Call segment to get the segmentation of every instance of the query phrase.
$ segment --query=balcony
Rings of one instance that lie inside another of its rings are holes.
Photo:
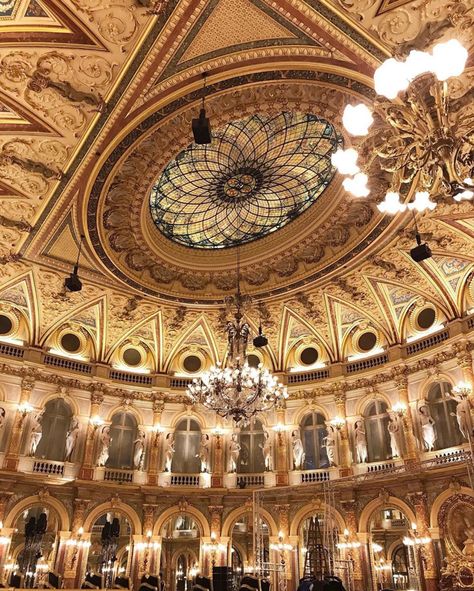
[[[180,487],[203,488],[209,488],[211,484],[211,473],[202,473],[198,474],[194,473],[174,473],[164,472],[159,475],[158,480],[159,486],[168,487]]]
[[[396,459],[392,460],[388,460],[376,462],[372,462],[364,464],[356,464],[354,471],[356,475],[370,474],[377,473],[385,473],[385,474],[399,471],[403,467],[404,463],[402,459]]]
[[[94,480],[117,483],[120,484],[145,484],[147,479],[146,472],[129,469],[121,469],[105,467],[96,467],[94,473]]]
[[[43,475],[49,478],[57,478],[67,480],[74,480],[76,477],[79,469],[78,465],[72,463],[45,459],[33,458],[35,457],[21,456],[19,462],[18,470],[26,473]]]

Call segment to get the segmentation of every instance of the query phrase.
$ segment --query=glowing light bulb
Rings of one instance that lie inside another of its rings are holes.
[[[370,191],[367,186],[368,178],[366,174],[362,173],[358,173],[352,178],[347,178],[343,181],[343,185],[345,189],[356,197],[365,197],[369,195]]]
[[[436,206],[436,203],[430,200],[430,196],[428,192],[416,192],[414,201],[408,204],[408,208],[411,210],[415,210],[419,212],[422,212],[428,209],[430,210],[434,210]]]
[[[358,153],[354,148],[350,148],[346,150],[338,149],[331,157],[331,162],[341,174],[353,175],[359,172],[360,170],[356,163],[358,158]]]
[[[384,96],[389,99],[394,99],[400,91],[404,90],[408,87],[409,81],[406,68],[405,63],[394,59],[393,57],[384,62],[374,73],[374,83],[377,94]]]
[[[410,81],[420,75],[433,71],[434,65],[434,61],[433,56],[426,52],[415,50],[411,50],[405,62],[405,74]]]
[[[406,205],[400,202],[400,196],[398,192],[392,192],[390,191],[386,193],[384,201],[377,205],[377,207],[382,213],[395,214],[406,210]]]
[[[458,202],[460,202],[464,200],[471,200],[474,196],[474,191],[472,190],[467,189],[463,191],[454,195],[454,200]]]
[[[370,110],[365,104],[359,104],[355,106],[347,105],[345,108],[342,119],[345,129],[354,136],[362,136],[367,135],[369,127],[371,126],[374,120]]]
[[[444,81],[451,77],[460,75],[464,70],[468,55],[468,51],[463,47],[459,41],[453,39],[444,43],[440,43],[434,46],[433,51],[433,71],[439,81]]]

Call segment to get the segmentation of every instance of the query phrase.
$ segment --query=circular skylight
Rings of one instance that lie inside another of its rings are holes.
[[[282,112],[274,116],[255,115],[229,123],[213,132],[212,143],[208,145],[190,145],[168,164],[151,191],[150,208],[155,225],[168,238],[183,245],[203,249],[225,248],[245,243],[264,236],[284,226],[315,202],[333,178],[335,170],[331,163],[331,156],[343,140],[328,121],[311,114]]]

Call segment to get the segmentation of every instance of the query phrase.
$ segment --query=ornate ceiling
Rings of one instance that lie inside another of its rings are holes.
[[[221,333],[225,315],[225,302],[235,286],[235,248],[190,248],[180,240],[171,240],[150,213],[150,194],[166,168],[192,142],[191,119],[197,116],[203,94],[214,131],[238,121],[277,120],[283,112],[323,118],[350,144],[342,130],[341,114],[348,101],[372,99],[371,77],[379,62],[403,45],[425,44],[434,37],[456,35],[472,45],[468,25],[474,1],[404,0],[162,0],[0,0],[0,305],[17,307],[27,320],[30,344],[44,346],[67,322],[82,328],[94,342],[92,357],[107,362],[127,339],[145,343],[154,360],[154,370],[167,371],[183,346],[200,347],[216,359],[226,347]],[[426,300],[435,306],[440,321],[458,318],[474,305],[472,284],[474,216],[471,203],[443,204],[420,218],[418,227],[433,249],[433,258],[417,265],[408,257],[415,231],[409,214],[385,217],[375,208],[390,180],[382,176],[373,180],[370,200],[354,199],[343,190],[337,174],[324,191],[313,190],[329,181],[322,168],[313,172],[310,204],[301,184],[292,196],[299,208],[296,218],[289,209],[270,232],[260,231],[258,240],[246,240],[219,224],[211,239],[241,242],[243,291],[255,299],[250,319],[255,326],[261,316],[271,342],[267,354],[276,369],[285,369],[291,349],[303,339],[317,343],[329,361],[342,360],[347,354],[346,341],[357,327],[373,327],[382,345],[401,343],[409,334],[408,319],[410,309]],[[65,294],[62,285],[76,258],[81,234],[86,238],[80,261],[82,292]],[[220,186],[223,191],[256,190],[257,176]],[[470,67],[461,83],[472,86],[474,68]],[[208,73],[206,90],[202,89],[202,72]]]

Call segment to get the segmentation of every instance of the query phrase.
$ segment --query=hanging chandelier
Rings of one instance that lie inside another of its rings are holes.
[[[380,212],[394,214],[408,209],[418,212],[437,207],[435,199],[453,198],[456,202],[474,198],[474,113],[471,108],[473,89],[464,89],[459,77],[464,70],[468,55],[467,51],[456,39],[435,45],[431,53],[413,49],[404,60],[389,58],[377,69],[374,76],[374,84],[377,95],[371,110],[364,104],[346,106],[343,115],[343,126],[354,138],[355,148],[339,149],[332,157],[333,164],[346,178],[343,182],[344,188],[358,198],[368,196],[371,177],[380,176],[380,170],[390,174],[391,184],[384,199],[378,206]],[[410,201],[407,205],[400,194],[409,196]]]
[[[233,321],[228,321],[226,327],[228,346],[225,366],[219,363],[199,378],[195,378],[187,389],[187,394],[194,403],[198,403],[215,412],[223,418],[231,418],[237,426],[246,426],[255,415],[269,410],[288,397],[287,389],[260,363],[257,368],[249,366],[247,358],[247,348],[250,335],[250,326],[245,320],[242,311],[243,298],[240,289],[240,268],[238,251],[237,256],[237,292],[235,298],[236,309]],[[265,346],[268,342],[262,333],[261,325],[258,334],[254,340],[254,346],[259,347]]]

